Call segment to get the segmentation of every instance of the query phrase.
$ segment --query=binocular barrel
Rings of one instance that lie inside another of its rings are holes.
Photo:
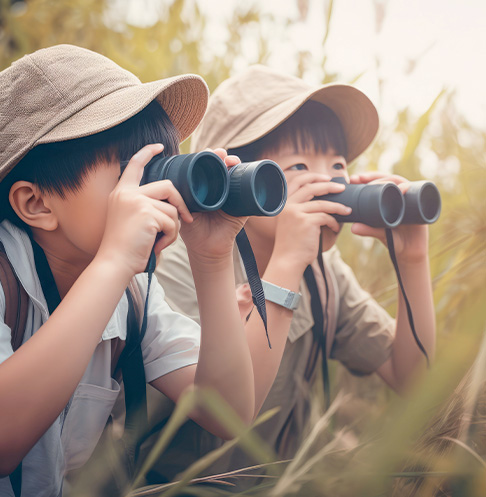
[[[284,174],[278,165],[274,161],[266,160],[238,164],[232,167],[229,171],[221,158],[213,152],[207,151],[167,157],[154,157],[145,167],[140,185],[169,178],[180,193],[188,208],[192,212],[212,211],[221,209],[233,216],[276,216],[283,208],[287,198],[287,186]]]
[[[407,191],[404,196],[405,204],[405,212],[402,220],[402,224],[430,224],[435,222],[439,217],[441,210],[441,196],[435,184],[428,181],[417,181],[411,183]]]
[[[398,226],[403,218],[405,207],[403,196],[399,188],[393,183],[388,183],[368,185],[356,184],[348,184],[344,177],[338,177],[331,180],[333,182],[344,184],[346,187],[344,191],[334,194],[328,194],[315,198],[339,203],[351,207],[352,211],[350,215],[346,216],[334,215],[338,222],[358,222],[366,224],[373,227],[381,227],[392,228]]]
[[[429,224],[435,222],[440,215],[441,205],[440,193],[433,183],[426,181],[413,182],[404,196],[398,186],[393,183],[367,184],[348,184],[343,177],[332,178],[333,182],[344,184],[346,188],[343,192],[315,197],[317,199],[337,202],[352,208],[352,213],[348,216],[333,215],[340,222],[360,222],[373,227],[386,228],[393,228],[401,224]]]

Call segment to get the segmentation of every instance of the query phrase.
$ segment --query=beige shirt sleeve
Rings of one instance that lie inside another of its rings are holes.
[[[331,357],[340,361],[352,372],[359,375],[368,374],[375,371],[389,358],[394,337],[395,321],[358,283],[351,268],[344,263],[337,249],[332,249],[328,255],[329,262],[332,266],[339,293],[339,309],[336,334],[331,352]]]
[[[165,292],[165,300],[174,311],[181,313],[187,316],[200,324],[199,310],[193,277],[185,245],[180,235],[175,242],[162,251],[155,273],[158,280]]]

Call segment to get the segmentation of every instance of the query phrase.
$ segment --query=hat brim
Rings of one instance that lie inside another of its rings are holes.
[[[347,161],[351,162],[369,147],[377,133],[379,125],[379,118],[376,108],[367,96],[359,90],[349,85],[339,84],[329,84],[317,89],[313,89],[298,95],[279,104],[257,117],[248,126],[226,145],[228,149],[241,147],[260,139],[276,128],[290,117],[308,100],[314,100],[327,106],[335,113],[342,124],[348,147]]]
[[[117,90],[99,99],[87,106],[57,125],[38,140],[36,144],[42,144],[63,141],[88,136],[111,128],[125,121],[142,110],[151,102],[156,99],[161,105],[178,131],[181,142],[187,138],[195,129],[203,117],[206,110],[209,95],[207,85],[201,77],[189,74],[157,81],[135,85],[131,85]]]

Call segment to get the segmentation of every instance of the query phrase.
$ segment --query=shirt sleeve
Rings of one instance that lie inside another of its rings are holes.
[[[142,351],[145,367],[146,381],[151,382],[157,378],[176,370],[197,363],[199,354],[200,334],[200,327],[196,322],[178,312],[172,310],[166,301],[164,291],[155,277],[151,285],[147,316],[147,329],[142,344]],[[143,295],[146,295],[147,279],[137,277]]]
[[[372,298],[370,294],[361,288],[352,270],[341,258],[337,249],[331,254],[331,263],[335,275],[339,293],[339,309],[336,334],[331,352],[331,356],[344,364],[353,374],[360,375],[370,374],[375,371],[390,357],[395,331],[395,320]]]

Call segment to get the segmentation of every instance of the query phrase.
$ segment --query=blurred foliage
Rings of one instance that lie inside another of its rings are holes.
[[[322,395],[317,384],[309,436],[293,462],[277,464],[280,476],[258,484],[251,493],[255,495],[392,495],[454,496],[486,496],[486,352],[484,343],[479,355],[481,340],[486,328],[486,131],[474,128],[456,110],[453,94],[442,91],[421,116],[415,115],[406,107],[398,111],[395,122],[382,131],[372,147],[353,164],[354,171],[378,169],[402,175],[413,180],[425,178],[433,180],[439,187],[442,197],[442,214],[438,222],[430,227],[430,260],[437,316],[438,348],[436,362],[427,376],[406,400],[399,399],[374,377],[354,378],[337,363],[331,369],[335,412],[332,420],[322,412]],[[226,38],[222,45],[213,46],[208,36],[208,13],[194,0],[140,1],[110,0],[32,0],[22,1],[0,0],[0,70],[27,52],[59,43],[71,43],[100,52],[147,81],[188,72],[202,74],[211,90],[240,67],[268,60],[276,16],[266,13],[255,3],[238,3],[225,23]],[[352,266],[361,282],[391,314],[395,312],[396,280],[386,249],[378,242],[358,239],[345,228],[338,244],[345,260]],[[287,54],[296,75],[303,77],[317,66],[313,54],[295,47],[295,53]],[[132,25],[125,11],[130,3],[142,12],[156,10],[156,21],[145,27]],[[309,15],[309,0],[296,0],[295,18],[290,16],[283,23],[288,27],[305,22]],[[386,24],[387,0],[373,0],[377,34]],[[196,486],[185,489],[186,495],[228,495],[226,489]],[[325,46],[332,25],[334,1],[325,2],[325,27],[322,40]],[[323,83],[338,79],[339,75],[330,71],[325,55],[318,65]],[[258,442],[252,440],[246,446],[259,463],[270,464]],[[201,461],[199,467],[187,469],[192,479],[207,462]],[[417,62],[411,60],[403,77],[412,73]],[[380,79],[377,83],[382,92],[388,83]],[[153,490],[152,495],[165,494],[166,489]]]

